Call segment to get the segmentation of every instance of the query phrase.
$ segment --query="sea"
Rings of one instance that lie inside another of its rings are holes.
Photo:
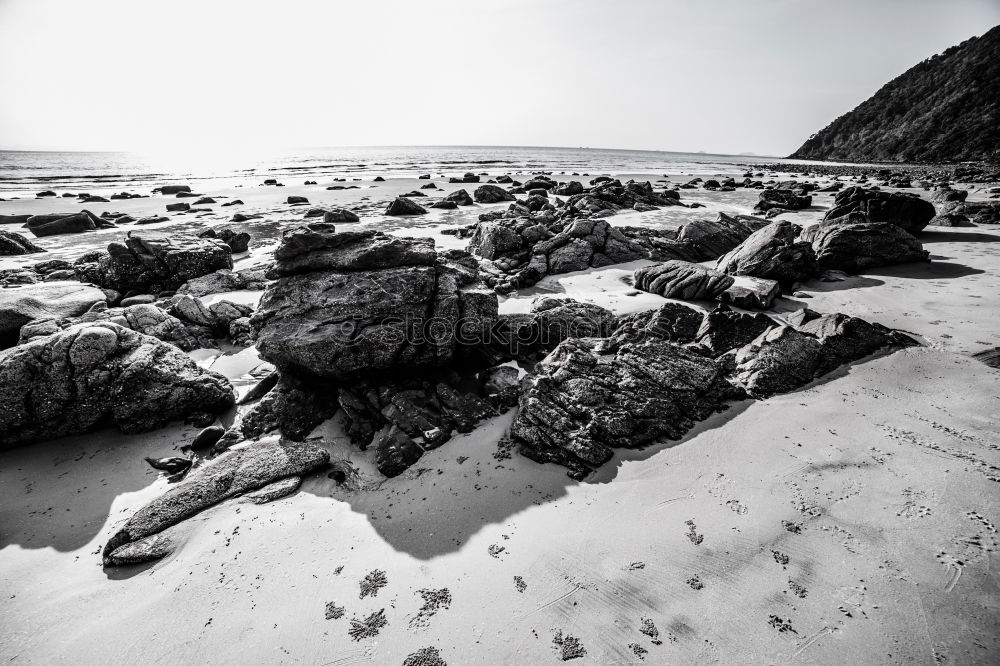
[[[295,182],[338,178],[411,177],[424,173],[454,175],[469,172],[574,172],[635,174],[702,173],[731,170],[734,165],[787,163],[805,165],[813,162],[759,156],[586,148],[465,146],[341,147],[261,151],[187,151],[175,153],[0,151],[0,195],[29,194],[42,189],[81,191],[150,188],[174,182],[197,182],[205,188],[258,182],[270,178]]]

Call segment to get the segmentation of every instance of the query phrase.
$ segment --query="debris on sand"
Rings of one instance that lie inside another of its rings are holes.
[[[641,623],[640,632],[649,637],[654,645],[661,645],[663,641],[659,639],[659,631],[652,620],[648,618],[642,618]]]
[[[368,596],[376,597],[379,590],[387,585],[387,577],[384,571],[376,569],[368,573],[362,580],[360,584],[360,594],[359,598],[363,599]]]
[[[355,618],[351,618],[351,626],[348,632],[349,636],[355,641],[360,641],[367,638],[372,638],[378,635],[380,629],[387,625],[387,621],[384,608],[369,615],[363,620],[359,620]]]
[[[500,461],[512,458],[512,451],[514,447],[513,441],[506,437],[502,437],[497,443],[497,447],[493,454],[494,459]]]
[[[403,666],[447,666],[446,662],[442,659],[437,648],[433,647],[425,647],[407,656],[403,663]]]
[[[703,589],[705,587],[704,583],[700,579],[698,575],[695,575],[689,578],[688,578],[686,582],[692,589],[699,590]]]
[[[424,603],[416,615],[410,622],[410,627],[415,628],[426,627],[430,620],[438,610],[449,608],[452,600],[451,594],[448,588],[440,589],[421,589],[416,592],[423,598]]]
[[[786,531],[796,534],[800,534],[802,531],[802,525],[793,521],[783,520],[782,525]]]
[[[686,535],[689,539],[694,545],[700,545],[703,541],[704,535],[697,533],[695,524],[693,520],[688,520],[684,522],[688,527],[688,531]]]
[[[645,656],[648,652],[647,649],[636,643],[630,643],[628,646],[631,651],[641,660],[645,660]]]
[[[789,564],[790,560],[789,556],[780,552],[776,550],[773,550],[772,553],[775,561],[780,564],[784,567]]]
[[[798,632],[792,628],[791,620],[785,620],[776,615],[772,614],[769,618],[768,624],[782,633],[789,632],[798,634]]]
[[[553,637],[553,644],[558,647],[562,661],[566,661],[583,657],[588,653],[578,638],[567,634],[565,636],[560,629]]]
[[[625,568],[630,571],[640,570],[645,568],[645,563],[640,561],[632,562]]]
[[[514,581],[515,587],[519,593],[523,593],[527,589],[527,584],[521,576],[514,576]]]
[[[790,579],[788,582],[789,589],[797,596],[804,599],[807,595],[807,589],[802,585]]]
[[[331,601],[326,604],[325,611],[325,620],[340,619],[344,614],[346,609],[342,606],[337,606],[336,603]]]
[[[506,551],[506,548],[497,544],[490,545],[488,550],[490,555],[495,558],[499,559],[501,554]]]

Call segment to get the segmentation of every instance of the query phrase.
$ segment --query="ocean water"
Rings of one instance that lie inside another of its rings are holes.
[[[257,183],[268,177],[300,184],[305,180],[329,180],[333,178],[411,177],[425,173],[459,175],[467,171],[496,173],[537,171],[647,174],[724,171],[736,164],[772,163],[805,164],[810,163],[767,157],[581,148],[456,146],[430,147],[382,147],[318,148],[293,151],[219,152],[160,154],[96,152],[0,151],[0,192],[26,194],[45,188],[76,191],[139,188],[148,188],[179,181],[218,185]]]

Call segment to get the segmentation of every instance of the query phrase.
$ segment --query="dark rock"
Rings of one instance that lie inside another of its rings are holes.
[[[444,200],[447,201],[451,201],[461,206],[467,206],[475,204],[472,198],[465,189],[460,189],[447,195]]]
[[[85,210],[78,213],[59,213],[39,215],[33,215],[27,219],[26,224],[29,230],[37,237],[92,231],[97,229],[114,228],[115,224],[92,214]]]
[[[21,235],[16,233],[0,230],[0,256],[9,256],[39,253],[45,252],[45,250]]]
[[[736,312],[723,305],[705,315],[694,337],[695,344],[709,356],[718,357],[727,352],[747,345],[769,329],[778,325],[775,321],[763,314],[752,314]]]
[[[165,209],[169,212],[185,212],[191,210],[191,205],[185,202],[179,202],[177,203],[167,204]]]
[[[326,211],[323,216],[323,221],[328,224],[343,223],[355,223],[360,221],[360,217],[352,211],[342,208]]]
[[[337,397],[335,388],[317,380],[292,372],[282,373],[274,388],[266,392],[260,400],[241,419],[238,429],[245,438],[256,439],[269,432],[277,431],[290,440],[301,441],[318,425],[335,414],[337,409]]]
[[[929,254],[918,240],[898,226],[887,222],[871,222],[864,214],[853,213],[845,216],[823,221],[803,233],[802,238],[811,242],[817,258],[817,266],[822,269],[838,269],[853,273],[874,267],[903,263],[929,261]]]
[[[966,202],[964,203],[950,205],[945,212],[966,217],[969,221],[977,225],[996,225],[1000,224],[1000,202]]]
[[[308,204],[309,202],[307,198],[303,196],[287,196],[286,203],[290,205],[297,205]]]
[[[116,562],[115,552],[129,544],[156,534],[220,502],[263,487],[278,480],[307,473],[328,463],[330,454],[313,444],[268,441],[253,442],[247,447],[229,452],[210,465],[203,466],[191,472],[184,481],[174,486],[136,512],[105,544],[103,555],[105,566],[113,566]]]
[[[514,201],[515,197],[499,186],[487,184],[479,186],[474,192],[474,202],[487,204],[498,203],[506,201]]]
[[[394,201],[390,203],[385,212],[385,215],[392,216],[401,216],[426,214],[427,210],[409,199],[402,197],[397,197]]]
[[[867,189],[856,186],[845,189],[836,195],[834,205],[824,216],[824,220],[832,220],[845,217],[853,213],[860,213],[866,215],[870,222],[894,224],[914,236],[923,230],[936,213],[933,204],[912,193],[892,193]]]
[[[95,304],[105,302],[106,296],[100,289],[78,284],[53,284],[49,283],[0,289],[0,348],[10,346],[17,341],[19,328],[33,320],[59,319],[79,316],[91,309]]]
[[[453,201],[446,200],[442,200],[434,203],[430,205],[431,208],[438,209],[453,210],[458,208],[458,204]]]
[[[233,254],[240,254],[248,251],[248,245],[251,238],[250,234],[246,232],[241,232],[228,228],[221,229],[209,229],[197,235],[201,238],[214,238],[220,240],[228,246]]]
[[[202,369],[184,353],[171,345],[111,323],[78,324],[52,335],[0,352],[0,445],[7,446],[87,431],[109,418],[124,432],[145,432],[198,411],[222,411],[234,405],[233,388],[223,376]]]
[[[810,243],[796,240],[801,228],[785,220],[769,224],[752,234],[736,248],[717,261],[716,269],[727,274],[751,276],[788,283],[801,281],[814,275],[816,260],[815,253]]]
[[[192,189],[187,185],[165,185],[153,190],[156,191],[158,189],[161,194],[166,195],[175,194],[183,192],[190,193]]]
[[[537,374],[526,378],[519,412],[509,431],[523,454],[539,462],[554,462],[568,467],[573,478],[582,478],[592,469],[608,461],[616,448],[637,448],[661,438],[677,439],[699,421],[721,408],[724,401],[740,394],[725,381],[722,368],[713,361],[668,342],[659,341],[622,345],[614,355],[598,356],[586,340],[568,339],[561,344],[538,366]]]

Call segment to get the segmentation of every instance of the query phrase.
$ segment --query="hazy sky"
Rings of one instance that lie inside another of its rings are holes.
[[[285,146],[474,144],[612,147],[732,153],[788,154],[810,135],[917,62],[1000,23],[1000,0],[307,0],[0,0],[0,148],[230,150]]]

